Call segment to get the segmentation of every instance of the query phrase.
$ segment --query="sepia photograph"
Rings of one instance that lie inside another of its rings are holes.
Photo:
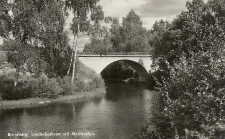
[[[0,139],[225,139],[225,0],[0,0]]]

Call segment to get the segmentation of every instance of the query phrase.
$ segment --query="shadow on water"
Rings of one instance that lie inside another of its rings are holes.
[[[131,96],[132,96],[140,95],[141,94],[137,92],[141,92],[139,91],[147,88],[147,85],[143,83],[125,84],[127,83],[109,83],[107,84],[106,85],[106,100],[116,101],[117,100],[129,98]]]
[[[141,128],[149,118],[150,108],[149,104],[152,97],[154,93],[147,90],[145,84],[141,84],[109,83],[111,84],[106,84],[107,88],[106,89],[107,92],[105,96],[100,96],[83,100],[52,103],[51,103],[38,106],[22,108],[8,109],[0,109],[0,137],[6,137],[8,132],[25,132],[29,133],[34,132],[70,132],[74,131],[87,132],[91,132],[97,134],[94,138],[98,139],[107,138],[118,138],[129,139],[133,132]],[[71,136],[67,137],[63,136],[60,138],[74,138]]]

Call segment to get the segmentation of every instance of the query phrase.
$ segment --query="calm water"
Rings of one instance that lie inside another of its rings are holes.
[[[38,106],[26,108],[6,109],[0,109],[0,138],[5,139],[10,138],[8,132],[10,135],[20,133],[19,136],[23,136],[22,133],[27,134],[28,138],[42,139],[45,138],[57,138],[61,139],[68,138],[82,138],[105,139],[131,139],[133,133],[138,132],[149,118],[151,100],[154,96],[154,92],[148,91],[144,85],[115,84],[114,84],[107,85],[107,93],[105,96],[74,102],[73,101],[53,104],[45,104]],[[23,138],[21,137],[11,137],[12,139]],[[86,134],[78,136],[77,134]],[[44,137],[40,135],[45,134]]]

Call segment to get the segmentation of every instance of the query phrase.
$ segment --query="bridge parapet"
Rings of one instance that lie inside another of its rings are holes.
[[[100,54],[91,52],[89,53],[80,53],[79,51],[78,56],[79,57],[151,57],[151,54],[148,52],[125,52],[127,53],[123,52],[112,52],[105,54]]]
[[[101,54],[93,52],[80,52],[77,54],[82,55],[152,55],[148,52],[109,52],[106,54]]]

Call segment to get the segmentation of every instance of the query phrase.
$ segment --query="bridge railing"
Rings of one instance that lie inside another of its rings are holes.
[[[100,54],[102,55],[152,55],[148,52],[108,52],[107,54]],[[99,54],[101,53],[89,52],[78,52],[78,55],[101,55]]]

